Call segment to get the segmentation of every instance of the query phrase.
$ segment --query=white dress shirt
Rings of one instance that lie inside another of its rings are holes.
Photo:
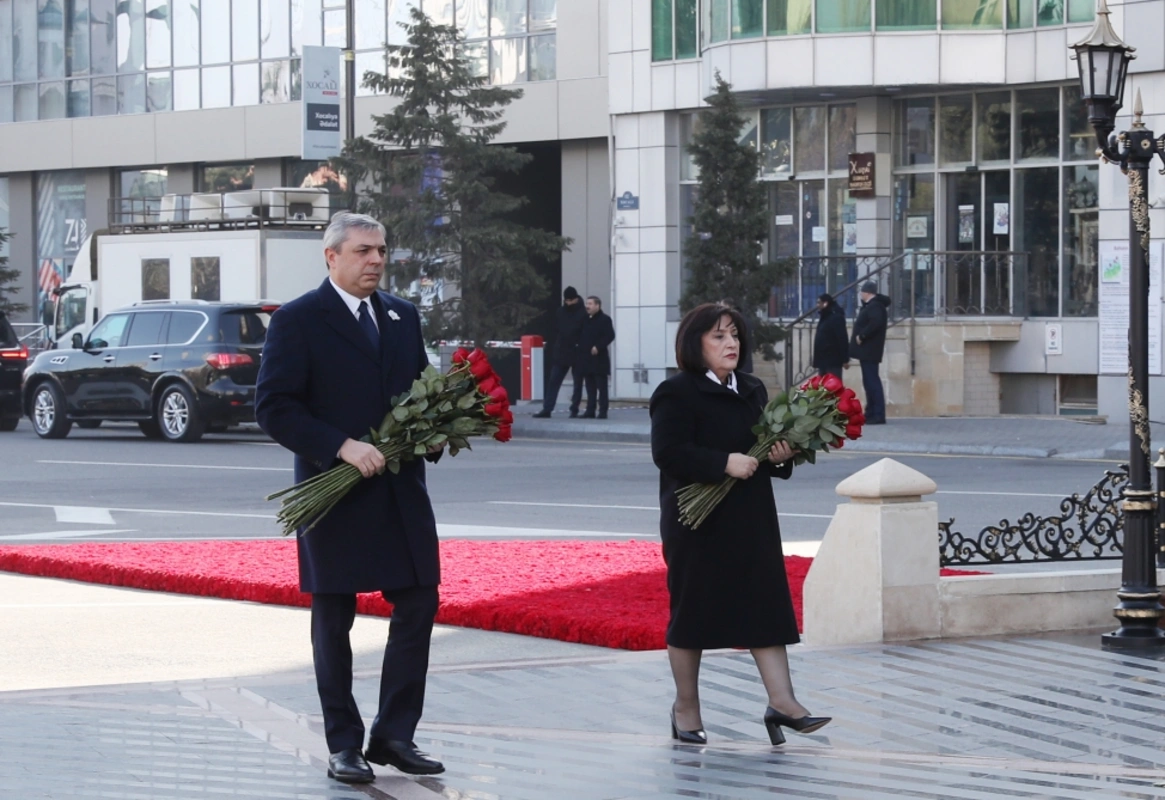
[[[723,385],[735,393],[738,393],[737,380],[734,372],[729,373],[728,380],[725,385],[716,375],[714,371],[708,370],[706,374],[708,378],[718,384]]]
[[[379,332],[379,326],[371,296],[365,300],[363,300],[349,293],[336,284],[334,280],[329,275],[329,281],[340,297],[359,323],[359,307],[362,302],[366,302],[369,310],[369,315],[373,322],[375,327]]]

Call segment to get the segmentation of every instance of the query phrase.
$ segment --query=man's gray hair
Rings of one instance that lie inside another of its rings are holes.
[[[385,226],[376,219],[366,214],[362,214],[345,211],[341,211],[333,215],[323,237],[324,248],[339,252],[348,238],[350,231],[354,229],[367,230],[376,230],[383,236],[387,236]]]

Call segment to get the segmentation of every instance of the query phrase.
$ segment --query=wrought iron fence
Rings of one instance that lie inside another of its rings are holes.
[[[1059,503],[1060,515],[1042,517],[1029,512],[1013,523],[1005,519],[970,536],[952,530],[954,519],[939,523],[938,534],[941,566],[1048,561],[1121,559],[1123,552],[1123,530],[1124,516],[1120,506],[1121,491],[1128,480],[1128,465],[1122,465],[1119,469],[1106,471],[1100,481],[1083,495],[1074,494]]]

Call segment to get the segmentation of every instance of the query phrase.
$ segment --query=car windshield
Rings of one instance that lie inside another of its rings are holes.
[[[19,346],[19,342],[13,329],[5,317],[0,317],[0,348],[14,348]]]
[[[264,343],[271,315],[269,310],[257,308],[230,310],[220,316],[220,327],[221,341],[228,344],[247,345],[260,345]]]

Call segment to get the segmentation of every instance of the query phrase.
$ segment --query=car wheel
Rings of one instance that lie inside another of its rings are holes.
[[[4,418],[0,419],[0,432],[10,432],[15,431],[18,426],[19,421],[19,417],[14,417],[12,418]]]
[[[161,429],[157,422],[151,419],[137,422],[141,433],[149,439],[159,439],[163,438]]]
[[[156,419],[164,439],[174,442],[194,442],[201,438],[205,430],[205,423],[193,395],[183,384],[174,384],[164,389],[158,400]]]
[[[80,429],[90,430],[99,428],[102,424],[102,420],[88,420],[80,420],[75,423]]]
[[[64,399],[60,390],[53,383],[43,383],[36,388],[33,396],[32,411],[30,417],[35,431],[40,438],[51,439],[57,439],[66,437],[71,429],[73,423],[65,417]]]

